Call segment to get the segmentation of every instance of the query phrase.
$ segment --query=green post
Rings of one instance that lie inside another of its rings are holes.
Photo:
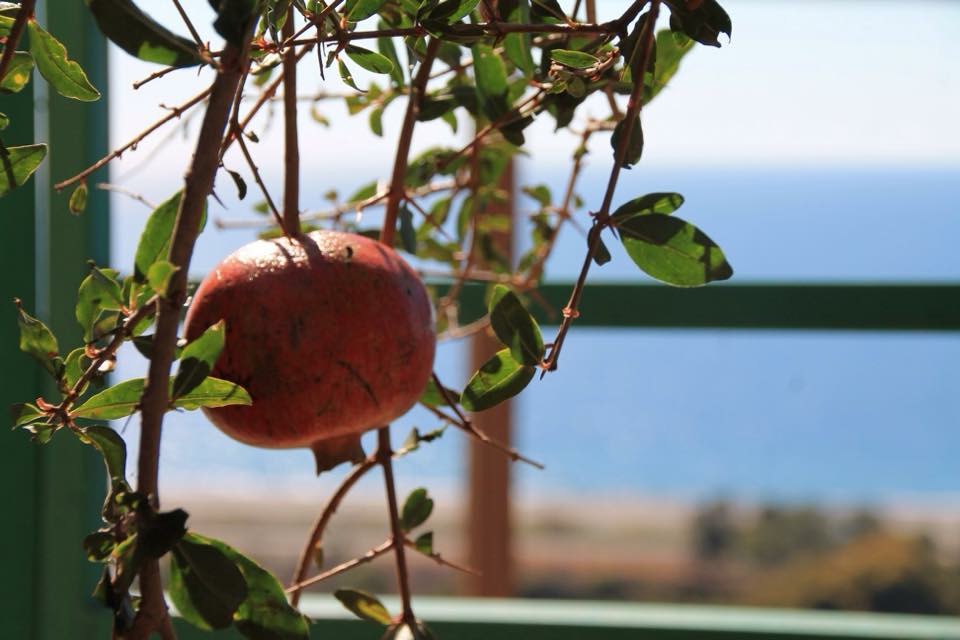
[[[42,3],[37,19],[66,46],[71,58],[78,61],[104,96],[98,103],[79,103],[54,94],[38,75],[30,82],[33,89],[14,96],[0,96],[0,110],[12,119],[2,138],[7,145],[46,142],[51,146],[42,168],[29,183],[0,200],[5,249],[0,255],[5,311],[0,318],[0,352],[11,373],[0,387],[4,407],[41,396],[55,400],[55,389],[17,347],[18,330],[11,298],[20,297],[28,310],[46,321],[58,337],[62,355],[80,344],[80,332],[74,316],[75,294],[88,258],[105,265],[109,257],[109,215],[107,194],[92,189],[86,214],[72,217],[67,210],[68,193],[55,194],[51,184],[85,167],[107,152],[107,81],[106,46],[81,2]],[[51,443],[41,447],[30,443],[26,433],[0,429],[0,481],[4,497],[5,525],[0,531],[5,560],[5,578],[0,583],[0,599],[6,612],[0,622],[0,637],[43,640],[109,637],[110,615],[90,598],[98,573],[97,568],[86,561],[80,544],[83,536],[98,526],[97,513],[104,487],[102,464],[93,451],[79,444],[69,433],[58,433]]]

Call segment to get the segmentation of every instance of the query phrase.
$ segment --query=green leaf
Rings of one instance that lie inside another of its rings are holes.
[[[386,0],[348,0],[345,5],[345,11],[347,18],[350,22],[358,22],[374,15],[386,2]]]
[[[684,202],[683,196],[677,193],[650,193],[631,200],[618,207],[611,216],[617,224],[638,215],[646,215],[654,213],[668,215],[680,208]]]
[[[14,300],[18,310],[18,324],[20,332],[19,349],[37,360],[46,371],[54,378],[59,378],[62,362],[59,355],[58,341],[55,336],[43,322],[24,311],[18,298]]]
[[[645,105],[652,101],[669,82],[676,73],[684,56],[693,48],[695,42],[683,34],[665,30],[657,32],[655,48],[655,66],[652,81],[644,98]]]
[[[433,531],[429,531],[418,536],[414,542],[414,548],[419,552],[426,555],[431,555],[433,552]]]
[[[252,399],[244,388],[233,382],[212,377],[208,377],[191,391],[177,398],[173,403],[174,407],[188,410],[192,410],[204,407],[213,408],[232,405],[252,405]]]
[[[195,535],[187,534],[175,544],[173,548],[169,586],[171,600],[183,618],[195,626],[205,630],[224,629],[233,623],[235,614],[248,595],[247,584],[243,574],[234,561],[224,553],[222,549]]]
[[[85,349],[81,347],[70,352],[64,362],[63,379],[63,387],[67,390],[71,389],[79,380],[91,363],[90,359],[87,357]]]
[[[357,85],[347,65],[338,57],[337,59],[339,75],[345,84],[358,91],[362,91]]]
[[[11,405],[9,412],[15,427],[22,426],[45,418],[46,414],[35,405],[30,403],[19,403]]]
[[[413,217],[412,213],[406,205],[402,205],[398,215],[400,230],[399,236],[404,250],[412,255],[416,255],[417,249],[417,240],[416,231],[413,222]]]
[[[173,385],[172,398],[178,398],[196,389],[209,375],[225,345],[225,321],[220,321],[206,329],[199,337],[185,346],[182,352],[180,365]]]
[[[535,320],[512,291],[504,285],[497,285],[494,289],[489,308],[491,327],[500,341],[509,348],[514,359],[526,365],[538,365],[542,360],[545,350],[541,332]]]
[[[598,243],[593,255],[594,262],[599,266],[609,263],[613,259],[606,245],[602,239],[598,239]]]
[[[435,20],[444,22],[449,25],[458,22],[463,18],[469,15],[476,7],[479,3],[479,0],[443,0],[420,17],[421,21]]]
[[[160,558],[167,554],[183,538],[187,531],[186,526],[188,515],[183,509],[176,509],[168,512],[154,513],[148,510],[142,512],[138,521],[138,543],[142,552],[151,558]]]
[[[686,0],[665,0],[671,11],[670,26],[675,31],[681,31],[691,38],[705,45],[720,47],[718,36],[723,33],[730,37],[732,29],[731,21],[729,16],[716,0],[703,0],[692,4]]]
[[[555,49],[549,52],[553,61],[565,66],[577,69],[586,69],[599,63],[599,58],[591,54],[581,51],[562,49]]]
[[[88,197],[88,187],[86,181],[81,181],[71,194],[68,203],[68,209],[71,214],[78,215],[82,214],[86,209]]]
[[[406,533],[420,525],[427,520],[432,512],[434,505],[433,499],[429,497],[426,488],[418,488],[411,492],[406,499],[403,506],[400,518],[400,526]]]
[[[432,407],[446,406],[448,403],[432,377],[430,378],[424,391],[419,400],[420,403]],[[445,388],[449,397],[455,399],[459,398],[460,393],[449,388]]]
[[[22,186],[37,169],[47,153],[47,144],[32,144],[23,146],[7,147],[0,146],[0,198],[16,188]]]
[[[256,0],[212,0],[211,4],[217,12],[217,17],[214,23],[215,30],[229,43],[238,48],[242,47],[250,32],[251,23],[260,6],[260,2]]]
[[[630,139],[626,146],[625,154],[622,160],[622,166],[629,169],[640,160],[642,153],[644,141],[641,121],[639,115],[635,119],[630,134]],[[611,138],[611,145],[614,151],[614,159],[617,160],[620,146],[628,122],[625,118],[617,124]]]
[[[167,259],[177,213],[182,192],[177,192],[153,211],[148,219],[144,230],[139,241],[135,256],[135,263],[134,276],[137,283],[147,283],[147,275],[151,266],[158,261]],[[206,218],[206,204],[204,210],[199,228],[203,229]]]
[[[234,621],[237,630],[246,637],[255,640],[309,640],[309,620],[288,604],[284,588],[276,578],[253,561],[222,542],[212,541],[240,568],[246,582],[248,595],[235,614]],[[197,534],[187,534],[198,538]]]
[[[377,194],[377,182],[373,181],[364,185],[357,189],[351,196],[347,198],[346,203],[348,204],[360,202],[371,198]]]
[[[464,408],[470,411],[481,411],[492,407],[516,395],[526,387],[535,375],[535,367],[519,362],[512,357],[510,349],[505,349],[498,352],[479,369],[472,377],[465,388],[460,401]]]
[[[5,113],[0,113],[0,130],[6,129],[9,125],[10,121],[9,117],[4,114]]]
[[[137,412],[146,381],[142,378],[136,378],[119,383],[91,397],[80,406],[75,408],[70,414],[75,418],[85,418],[107,420],[122,418]],[[191,410],[203,407],[217,407],[240,404],[249,405],[253,403],[248,393],[240,386],[234,383],[216,378],[208,377],[191,391],[179,397],[172,403],[173,407]]]
[[[393,63],[386,57],[376,52],[354,45],[347,45],[344,51],[348,57],[361,67],[373,73],[382,74],[390,74],[393,70]]]
[[[496,53],[491,45],[479,43],[472,47],[478,104],[481,111],[486,118],[492,121],[507,113],[509,109],[507,102],[508,86],[506,68],[500,56]]]
[[[132,414],[138,409],[145,383],[142,377],[121,382],[91,397],[81,405],[73,410],[70,414],[75,418],[85,418],[105,420],[119,419]]]
[[[176,67],[192,66],[201,63],[195,43],[170,31],[155,21],[142,11],[130,0],[85,0],[101,32],[114,43],[129,54],[145,61]]]
[[[86,536],[83,541],[82,545],[88,560],[92,562],[103,562],[107,561],[117,545],[114,534],[107,530],[100,530]]]
[[[0,93],[16,93],[22,90],[25,85],[29,82],[34,65],[33,57],[29,53],[18,51],[14,53],[6,74],[0,82]]]
[[[121,286],[115,279],[117,272],[112,269],[103,269],[93,266],[89,274],[82,282],[78,291],[75,312],[75,316],[83,331],[83,340],[88,343],[100,337],[97,333],[97,323],[101,319],[103,312],[118,311],[122,309],[124,303]]]
[[[102,455],[112,486],[117,486],[126,483],[125,474],[127,452],[124,440],[116,431],[108,427],[96,425],[84,428],[79,433],[82,440],[86,443],[96,448]]]
[[[159,260],[149,267],[147,274],[147,282],[154,291],[162,296],[166,296],[170,280],[178,269],[175,265],[165,260]]]
[[[57,92],[62,96],[82,101],[97,101],[101,94],[89,81],[85,73],[78,63],[68,59],[65,46],[37,24],[34,20],[29,20],[28,25],[30,36],[30,49],[40,73]]]
[[[618,225],[622,241],[626,250],[635,263],[649,275],[664,282],[678,286],[700,286],[712,281],[725,280],[731,277],[733,272],[722,251],[709,237],[693,225],[673,216],[654,213],[633,217]]]
[[[353,589],[339,589],[333,594],[343,605],[347,609],[361,619],[381,624],[387,626],[391,624],[392,620],[388,610],[375,596],[364,591]]]

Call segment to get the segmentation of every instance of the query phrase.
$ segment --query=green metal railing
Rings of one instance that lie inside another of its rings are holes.
[[[592,639],[615,640],[730,640],[737,638],[752,640],[960,640],[960,619],[925,616],[760,609],[712,606],[664,605],[579,601],[534,600],[456,599],[423,597],[415,600],[417,614],[444,640],[577,640]],[[340,640],[375,640],[382,635],[382,627],[355,619],[331,596],[311,596],[304,599],[301,607],[313,620],[314,637]],[[182,640],[213,640],[240,639],[239,635],[231,631],[210,635],[193,629],[178,620],[178,632]],[[390,598],[384,600],[389,610],[399,611],[399,604]]]

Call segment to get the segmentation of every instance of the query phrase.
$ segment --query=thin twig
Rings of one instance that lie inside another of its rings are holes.
[[[639,73],[634,74],[634,85],[629,99],[619,146],[616,150],[613,165],[600,210],[594,214],[594,224],[588,235],[589,242],[588,249],[578,278],[569,300],[563,311],[563,318],[551,350],[542,364],[541,378],[547,371],[556,370],[559,357],[565,338],[573,322],[579,315],[578,308],[591,264],[600,242],[601,232],[609,223],[609,212],[619,176],[628,148],[634,125],[638,121],[642,108],[645,71],[649,66],[653,49],[655,25],[659,12],[660,0],[652,0],[650,10],[645,19],[644,30],[637,46],[641,47],[641,55],[638,66]],[[636,2],[631,10],[642,3]]]
[[[132,84],[133,89],[137,90],[146,84],[156,79],[158,79],[174,71],[185,68],[181,67],[170,66],[155,72],[151,74],[142,80],[136,81]]]
[[[145,197],[138,193],[115,184],[101,182],[96,184],[95,188],[106,191],[118,193],[130,197],[130,198],[139,202],[152,210],[158,206],[145,198]]]
[[[410,584],[405,554],[404,539],[404,533],[400,525],[399,509],[393,473],[393,453],[390,438],[390,427],[386,426],[378,429],[378,445],[376,457],[383,470],[390,522],[392,547],[395,555],[397,579],[402,605],[402,621],[409,624],[415,624],[416,620],[412,609]]]
[[[413,131],[419,113],[420,103],[425,91],[431,67],[441,43],[439,39],[431,37],[428,41],[426,51],[415,78],[409,97],[404,121],[399,135],[390,188],[380,240],[384,244],[392,248],[400,202],[405,198],[405,180]]]
[[[297,67],[296,49],[290,46],[283,54],[284,142],[284,157],[283,226],[288,234],[300,235],[299,206],[300,155],[298,138]],[[295,11],[291,3],[282,32],[283,38],[292,38],[295,26],[294,21]]]
[[[184,10],[179,0],[172,0],[187,29],[188,29],[198,48],[201,53],[205,51],[206,47],[200,36],[186,12]]]
[[[340,564],[316,576],[298,582],[286,588],[285,592],[291,596],[291,604],[296,607],[299,595],[303,589],[336,576],[363,564],[368,563],[380,556],[388,552],[394,548],[394,544],[392,540],[387,540],[376,547],[372,548],[363,555]]]
[[[487,445],[507,455],[511,460],[524,462],[541,470],[546,466],[521,454],[517,450],[491,438],[472,423],[461,410],[457,401],[442,383],[435,372],[432,375],[433,381],[446,403],[456,413],[456,418],[437,408],[427,405],[423,405],[438,417],[451,424],[460,428]]]
[[[311,533],[298,561],[297,567],[294,573],[291,587],[286,590],[291,596],[291,604],[296,608],[300,597],[301,582],[305,579],[310,563],[313,550],[321,540],[329,522],[344,498],[357,481],[378,463],[375,457],[369,457],[354,467],[335,492],[325,506],[311,530]]]
[[[425,552],[419,549],[413,541],[405,538],[403,543],[407,546],[415,550],[420,554],[432,560],[438,564],[447,567],[475,576],[482,576],[481,572],[470,567],[453,562],[444,558],[440,553],[434,552]]]
[[[182,116],[184,112],[206,99],[211,93],[211,89],[209,88],[179,106],[171,108],[170,113],[153,124],[126,143],[108,154],[86,169],[74,176],[58,183],[53,186],[58,191],[76,182],[85,178],[114,159],[118,158],[126,151],[134,148],[148,136],[165,124]]]
[[[5,42],[2,56],[0,56],[0,83],[6,75],[15,53],[16,48],[19,44],[21,38],[28,21],[33,18],[36,0],[22,0],[19,10]]]

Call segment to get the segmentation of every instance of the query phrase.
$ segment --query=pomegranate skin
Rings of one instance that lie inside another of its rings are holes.
[[[322,450],[337,447],[333,440],[357,443],[361,432],[388,424],[414,406],[431,376],[436,343],[430,299],[416,273],[390,248],[363,236],[332,231],[316,231],[296,239],[258,240],[239,249],[218,264],[198,288],[186,318],[185,335],[191,341],[222,318],[226,323],[226,345],[210,374],[242,385],[251,394],[253,405],[204,409],[210,420],[226,434],[250,445],[272,448],[311,447],[319,457]]]

